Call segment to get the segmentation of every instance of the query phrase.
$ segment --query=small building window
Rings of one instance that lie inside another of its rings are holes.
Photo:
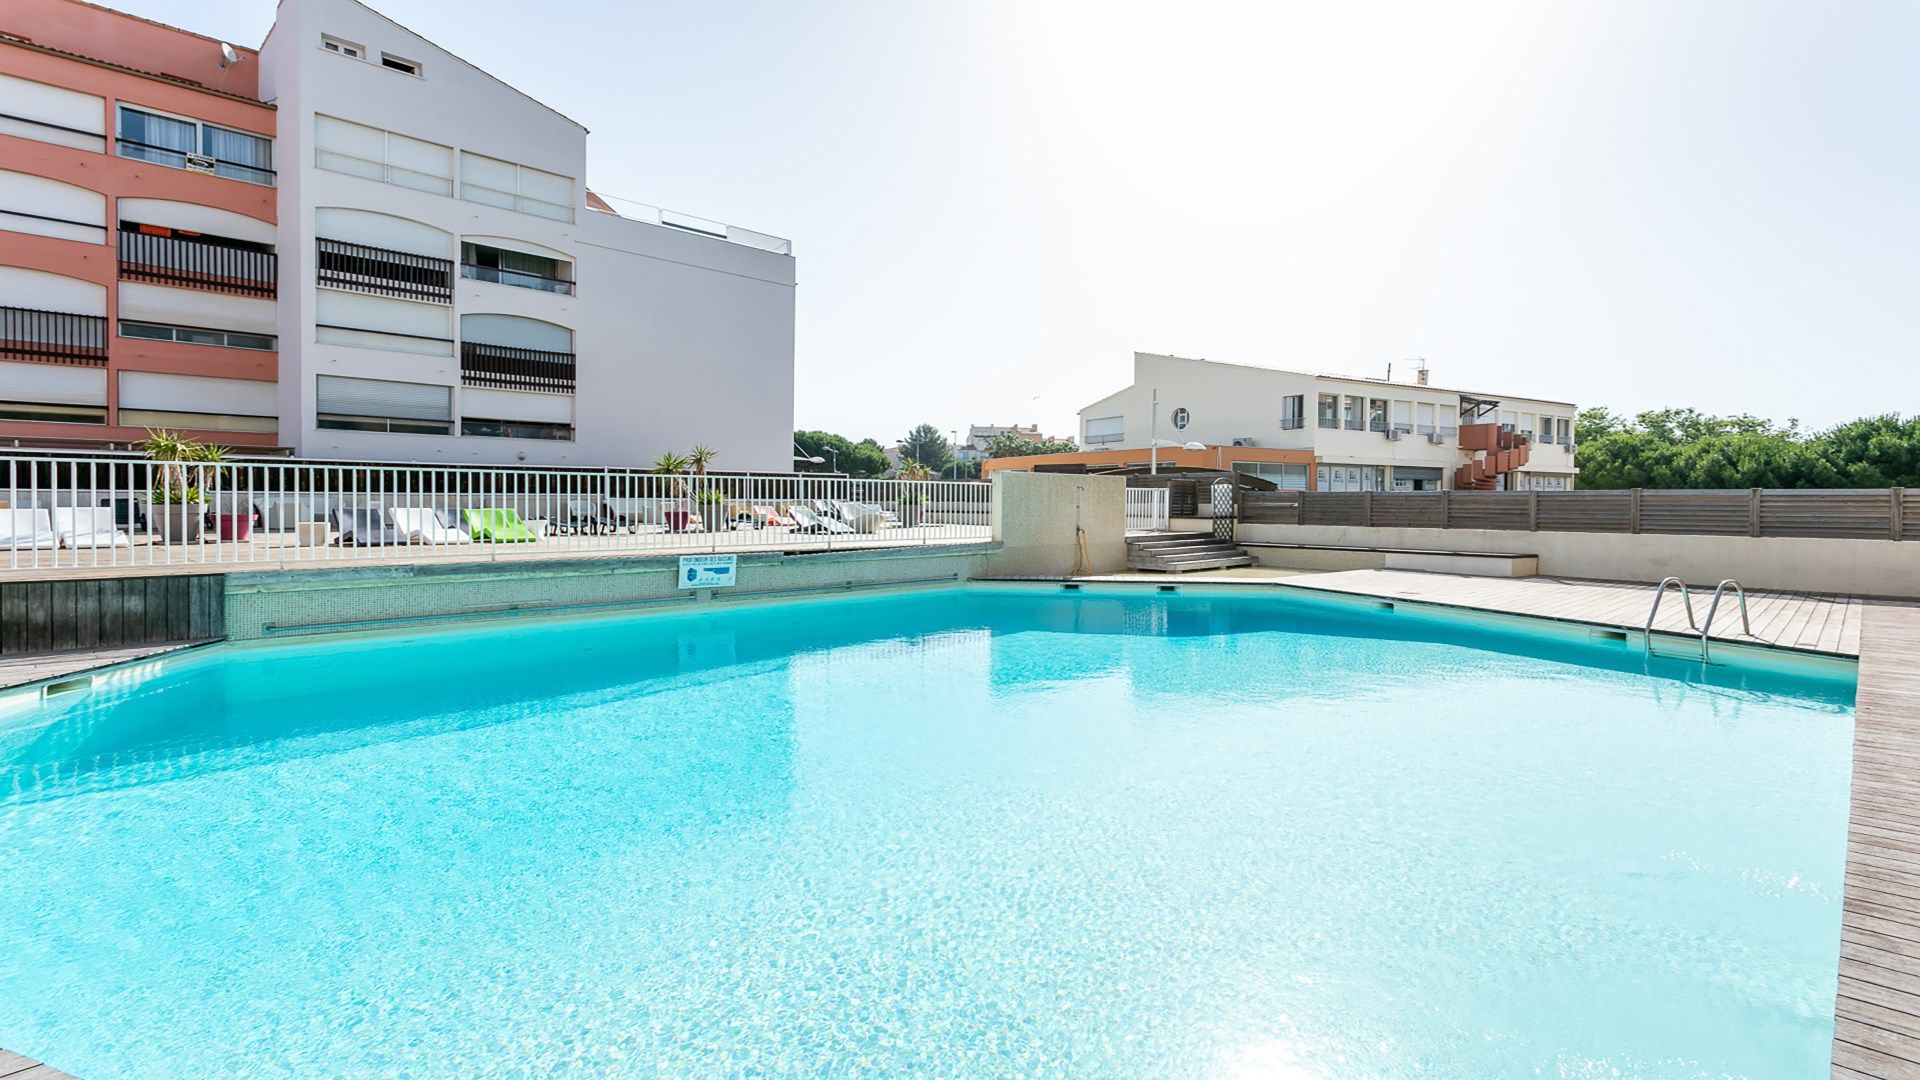
[[[357,59],[364,57],[364,49],[360,45],[327,35],[322,35],[322,45],[324,50]]]
[[[381,61],[383,67],[416,76],[421,75],[421,68],[420,63],[382,52]]]

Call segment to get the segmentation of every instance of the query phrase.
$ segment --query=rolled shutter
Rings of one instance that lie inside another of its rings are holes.
[[[315,228],[317,237],[451,260],[454,254],[452,234],[423,223],[391,215],[336,207],[322,207],[315,210]]]
[[[9,114],[0,117],[0,133],[52,144],[99,152],[105,149],[104,125],[105,103],[101,97],[7,75],[0,75],[0,113]]]
[[[0,362],[0,401],[101,406],[106,404],[107,374],[106,369],[53,364]]]
[[[248,416],[273,416],[277,414],[276,384],[271,382],[133,371],[122,371],[119,380],[119,408],[200,413],[217,413]]]
[[[316,291],[316,336],[319,341],[433,355],[452,355],[451,308],[440,306],[323,288]]]
[[[461,340],[507,347],[566,353],[573,353],[573,332],[565,327],[535,319],[501,314],[474,314],[461,316]]]
[[[388,180],[393,184],[444,195],[451,195],[453,175],[453,150],[449,147],[388,132],[387,143]]]
[[[0,306],[104,317],[106,313],[106,286],[43,271],[15,267],[0,266]]]
[[[194,289],[184,289],[138,282],[122,281],[118,288],[119,319],[124,320],[271,335],[276,333],[276,303],[270,299],[239,296]]]
[[[321,375],[317,377],[317,412],[327,414],[451,422],[451,387],[432,385]]]
[[[460,162],[461,198],[510,209],[514,207],[517,185],[516,166],[511,163],[463,151]]]
[[[209,206],[163,200],[123,197],[116,203],[120,222],[139,223],[269,245],[277,243],[276,227],[271,223]]]
[[[461,393],[461,412],[464,417],[528,422],[573,423],[574,399],[572,394],[530,393],[471,387],[463,387]]]
[[[105,242],[105,196],[101,193],[58,181],[18,172],[0,171],[0,230],[99,244]]]
[[[384,134],[382,130],[322,115],[315,115],[315,167],[380,180],[385,180],[384,155]]]

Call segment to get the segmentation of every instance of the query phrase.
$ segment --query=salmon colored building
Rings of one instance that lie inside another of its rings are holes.
[[[133,443],[160,426],[246,448],[277,446],[275,302],[277,296],[275,109],[257,99],[259,62],[255,51],[74,0],[10,0],[0,11],[0,446],[97,447]]]

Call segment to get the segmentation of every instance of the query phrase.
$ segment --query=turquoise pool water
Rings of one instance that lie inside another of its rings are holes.
[[[0,1043],[93,1080],[280,1076],[1444,1076],[1825,1076],[1836,975],[1852,686],[1643,661],[1632,651],[1248,594],[1109,595],[975,588],[201,653],[100,691],[0,715]]]

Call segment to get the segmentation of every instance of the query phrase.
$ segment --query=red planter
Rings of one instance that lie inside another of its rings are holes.
[[[216,516],[219,539],[223,541],[245,542],[251,538],[252,516],[248,514],[221,514]]]

